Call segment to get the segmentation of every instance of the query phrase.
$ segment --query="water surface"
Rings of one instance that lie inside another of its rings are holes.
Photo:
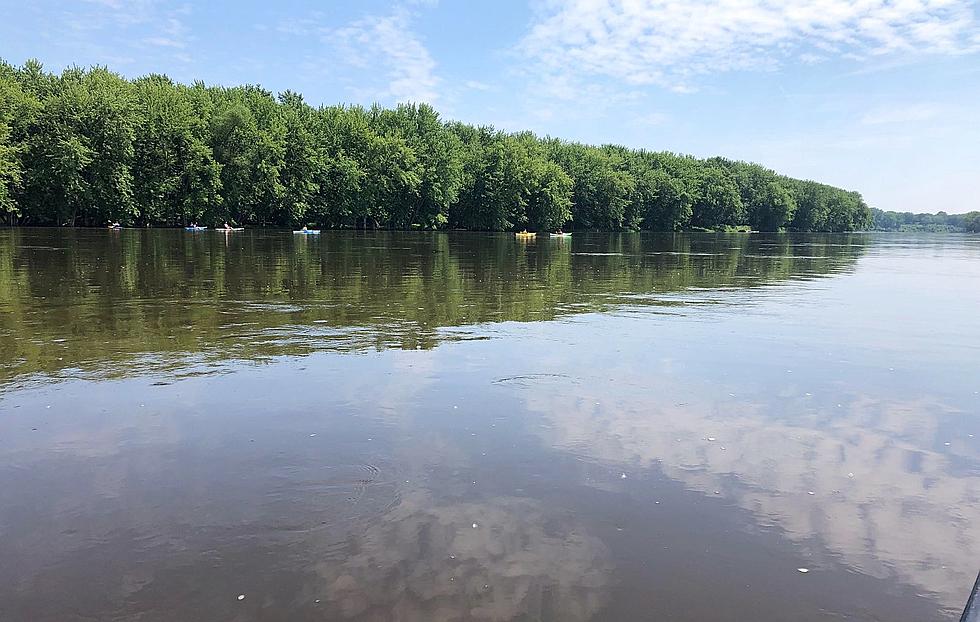
[[[522,241],[506,235],[423,233],[332,233],[310,238],[286,233],[6,229],[0,237],[0,620],[683,620],[956,620],[980,565],[980,239],[953,235],[589,235]]]

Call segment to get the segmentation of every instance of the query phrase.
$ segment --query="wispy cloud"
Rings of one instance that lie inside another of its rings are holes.
[[[664,124],[671,118],[667,114],[659,112],[649,112],[638,116],[633,119],[634,125],[653,126],[659,126]]]
[[[980,51],[980,34],[972,3],[965,0],[630,0],[550,0],[541,7],[530,31],[517,48],[531,70],[563,79],[605,77],[633,85],[658,85],[682,91],[694,88],[697,76],[736,70],[768,70],[789,62],[811,63],[833,57],[861,60],[899,54],[962,54]]]
[[[412,28],[414,14],[403,6],[398,6],[389,14],[364,17],[344,27],[328,32],[323,36],[337,44],[348,62],[363,69],[366,76],[380,74],[384,76],[386,84],[380,89],[372,89],[376,98],[384,100],[389,98],[401,102],[409,101],[435,103],[439,98],[439,88],[441,80],[436,73],[436,64],[425,45]]]
[[[936,118],[939,113],[939,107],[933,104],[915,104],[903,106],[896,106],[869,111],[861,118],[861,124],[866,125],[906,124],[926,121]]]
[[[146,51],[155,49],[162,53],[166,50],[186,49],[192,42],[184,20],[191,10],[189,5],[157,0],[86,0],[67,4],[45,11],[47,22],[40,34],[56,46],[72,50],[73,60],[98,64],[124,64],[133,60],[133,56],[146,56]],[[168,53],[167,59],[186,59],[187,55],[173,55]],[[124,57],[122,51],[130,53]]]

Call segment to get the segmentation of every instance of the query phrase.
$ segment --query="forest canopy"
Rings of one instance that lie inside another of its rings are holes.
[[[975,233],[980,232],[980,212],[974,211],[963,214],[951,214],[941,211],[935,214],[886,211],[873,209],[872,213],[874,230],[883,231],[924,232],[968,232]]]
[[[19,67],[0,61],[0,221],[12,224],[98,226],[117,221],[130,226],[178,226],[190,223],[288,227],[304,224],[326,228],[521,230],[591,229],[676,231],[741,229],[839,232],[871,228],[873,214],[859,193],[815,182],[790,178],[756,164],[719,158],[701,159],[672,153],[630,149],[614,145],[594,146],[446,121],[427,104],[402,104],[393,109],[376,106],[311,106],[296,92],[272,93],[257,86],[224,87],[180,84],[160,74],[129,80],[103,67],[71,68],[54,75],[32,60]]]

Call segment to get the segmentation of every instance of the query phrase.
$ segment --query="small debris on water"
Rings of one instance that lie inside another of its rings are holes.
[[[853,478],[854,476],[853,472],[849,472],[848,474],[848,478]]]
[[[472,522],[472,528],[474,529],[478,528],[478,524],[474,522],[473,524]]]
[[[952,444],[949,442],[945,442],[944,444],[945,446],[949,446]]]
[[[455,559],[455,555],[451,554],[450,557],[450,559]]]
[[[320,603],[320,599],[315,599],[315,603],[317,604]]]
[[[620,478],[623,479],[627,479],[627,475],[625,473],[621,473]]]
[[[51,407],[52,406],[48,405],[47,404],[46,409],[50,409]]]
[[[722,446],[719,448],[723,451],[727,450],[726,449],[726,447]]]
[[[714,491],[714,494],[721,494],[720,491],[716,491],[718,490]]]
[[[459,407],[456,405],[454,405],[453,408],[456,409]]]
[[[245,594],[241,594],[236,598],[240,601],[241,601],[245,599]]]
[[[798,572],[805,574],[809,572],[809,569],[807,568],[797,568]]]
[[[808,491],[807,495],[815,495],[815,492],[813,491]]]
[[[710,436],[706,439],[710,442],[712,442],[716,440],[716,438],[711,436]]]
[[[311,438],[316,436],[316,433],[312,433],[308,436],[310,437],[311,437]]]

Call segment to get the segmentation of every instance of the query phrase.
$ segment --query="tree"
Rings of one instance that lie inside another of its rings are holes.
[[[633,200],[636,204],[635,211],[640,215],[642,228],[657,231],[671,232],[680,230],[687,226],[692,216],[692,204],[690,195],[681,181],[660,170],[647,170],[637,177],[636,188]]]
[[[309,106],[297,92],[285,91],[277,96],[257,86],[211,87],[199,82],[184,86],[158,74],[127,80],[103,67],[49,73],[35,60],[16,68],[0,60],[0,215],[32,224],[101,225],[110,220],[143,225],[174,225],[192,222],[284,226],[421,228],[514,229],[552,230],[564,227],[600,230],[651,230],[718,229],[747,225],[759,230],[848,231],[872,226],[937,230],[962,229],[976,221],[955,215],[890,215],[869,209],[860,194],[814,182],[790,179],[756,164],[719,158],[702,159],[671,153],[629,149],[614,145],[594,146],[446,121],[428,104],[405,104],[395,107]]]
[[[723,170],[713,167],[708,167],[700,177],[692,208],[692,225],[698,227],[706,229],[712,229],[743,224],[745,220],[745,211],[741,198],[735,185],[732,180]]]
[[[775,181],[762,182],[761,186],[753,189],[748,212],[749,223],[754,230],[771,232],[780,230],[790,221],[796,208],[796,204],[789,192]]]

